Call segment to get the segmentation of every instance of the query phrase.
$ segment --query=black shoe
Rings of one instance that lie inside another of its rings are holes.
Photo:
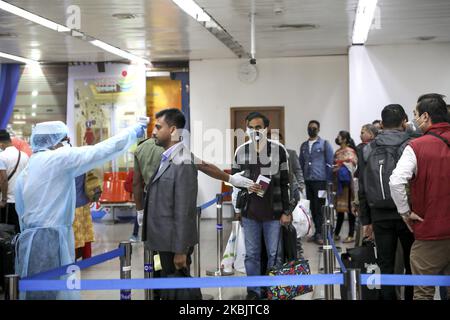
[[[259,300],[260,298],[255,292],[251,291],[247,294],[245,301],[246,300]]]

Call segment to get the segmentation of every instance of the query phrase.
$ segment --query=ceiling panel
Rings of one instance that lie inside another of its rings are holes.
[[[366,45],[399,44],[405,44],[429,42],[450,42],[450,0],[379,0],[380,14],[380,29],[371,29]],[[425,40],[417,39],[424,36],[425,38],[436,37],[431,39]]]
[[[72,2],[57,0],[10,0],[9,2],[62,24],[66,24],[66,7],[72,4],[79,5],[81,10],[81,31],[89,35],[154,61],[231,58],[235,57],[231,51],[202,26],[181,10],[170,0],[79,0]],[[337,54],[346,54],[351,43],[351,36],[358,0],[255,0],[256,24],[256,58],[267,58]],[[429,42],[450,42],[450,0],[379,0],[381,28],[371,30],[367,45],[414,43],[422,42],[418,37],[437,37]],[[47,29],[0,10],[0,50],[29,58],[39,58],[44,61],[62,62],[73,61],[116,61],[121,59],[83,41]],[[202,7],[236,40],[249,52],[250,48],[250,24],[251,0],[197,0],[198,4]],[[317,25],[316,29],[277,28],[277,25],[308,24]],[[129,14],[134,15],[134,19],[120,20],[112,15]],[[12,62],[1,58],[0,62]]]
[[[141,0],[80,0],[75,3],[80,7],[81,17],[81,31],[100,40],[129,51],[134,54],[157,61],[166,60],[183,60],[207,58],[230,58],[235,55],[198,23],[187,15],[170,0],[153,0],[149,1]],[[52,55],[47,54],[47,49],[43,54],[43,58],[51,56],[61,57],[65,55],[71,58],[65,61],[99,61],[120,60],[118,56],[102,55],[103,51],[91,45],[80,40],[62,36],[53,31],[38,26],[41,39],[45,37],[42,43],[46,43],[57,37],[54,41],[60,43],[61,49],[51,46]],[[66,9],[68,5],[65,1],[45,0],[16,0],[8,2],[45,17],[58,23],[66,25]],[[10,13],[2,15],[9,15],[7,26],[0,25],[0,33],[10,32],[31,33],[30,26],[26,26],[23,19],[11,17]],[[29,36],[24,42],[12,41],[15,46],[9,46],[9,50],[22,53],[27,56],[31,55],[30,48],[24,47],[31,40]],[[136,15],[136,19],[126,20],[119,20],[112,15],[125,13]],[[0,36],[0,47],[4,46]],[[82,59],[83,55],[90,59]]]
[[[255,0],[255,40],[256,56],[262,58],[292,56],[337,54],[346,54],[348,47],[356,8],[357,0],[335,0],[331,1],[305,0],[287,0],[281,1]],[[250,22],[249,15],[251,11],[251,1],[233,0],[214,1],[208,0],[198,0],[197,2],[208,12],[239,42],[249,51],[251,46],[250,35]],[[284,25],[305,24],[317,25],[317,29],[305,29],[285,28],[281,29],[276,26]]]

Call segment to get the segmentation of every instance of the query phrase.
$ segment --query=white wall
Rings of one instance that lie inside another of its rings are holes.
[[[216,60],[190,61],[190,87],[191,129],[196,121],[201,121],[203,125],[203,130],[217,128],[224,134],[226,129],[230,127],[230,107],[243,106],[285,106],[285,137],[287,146],[298,151],[300,145],[307,137],[306,128],[309,120],[314,119],[321,121],[321,136],[333,142],[339,130],[349,130],[348,95],[348,63],[347,56],[327,56],[325,57],[314,57],[271,59],[257,59],[257,65],[259,72],[258,80],[251,84],[242,83],[238,78],[238,69],[243,60]],[[211,199],[220,191],[220,183],[199,172],[199,204]],[[213,161],[207,154],[199,154],[199,148],[193,147],[193,151],[205,160]],[[227,163],[214,163],[222,168],[230,168],[229,162],[231,157],[229,152],[225,152],[229,158]],[[215,217],[215,211],[214,207],[204,213],[204,217]]]
[[[352,47],[349,52],[349,76],[350,98],[350,124],[351,134],[359,138],[360,129],[363,124],[370,123],[375,119],[381,119],[381,110],[388,104],[395,103],[402,104],[411,120],[412,112],[418,97],[424,93],[436,92],[450,97],[450,44],[422,44],[420,45],[404,45],[357,47]]]

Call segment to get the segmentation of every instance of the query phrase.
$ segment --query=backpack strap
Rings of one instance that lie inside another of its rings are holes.
[[[404,140],[398,147],[397,153],[398,151],[398,156],[397,161],[402,155],[404,150],[409,143],[411,139],[412,138],[408,135]]]
[[[445,138],[433,132],[428,132],[425,134],[433,136],[441,140],[442,141],[450,148],[450,142]]]
[[[19,153],[17,162],[13,171],[8,175],[7,179],[8,181],[13,177],[16,172],[17,169],[20,162],[21,157],[21,153],[19,149],[18,151]]]
[[[363,148],[362,152],[363,156],[363,159],[364,163],[367,163],[368,160],[370,155],[374,149],[375,149],[377,145],[376,140],[373,140]]]

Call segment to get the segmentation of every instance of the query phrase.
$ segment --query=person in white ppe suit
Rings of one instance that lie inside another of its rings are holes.
[[[67,125],[60,121],[37,123],[33,129],[31,139],[32,155],[27,166],[20,175],[17,180],[15,193],[16,197],[16,208],[20,223],[21,233],[17,240],[16,249],[16,273],[22,278],[30,276],[69,264],[74,263],[74,238],[72,226],[74,218],[76,197],[75,182],[76,177],[115,158],[130,148],[138,138],[144,135],[145,124],[137,124],[102,142],[92,146],[70,147]],[[33,292],[21,292],[20,299],[75,299],[79,296],[76,291],[37,291]]]

